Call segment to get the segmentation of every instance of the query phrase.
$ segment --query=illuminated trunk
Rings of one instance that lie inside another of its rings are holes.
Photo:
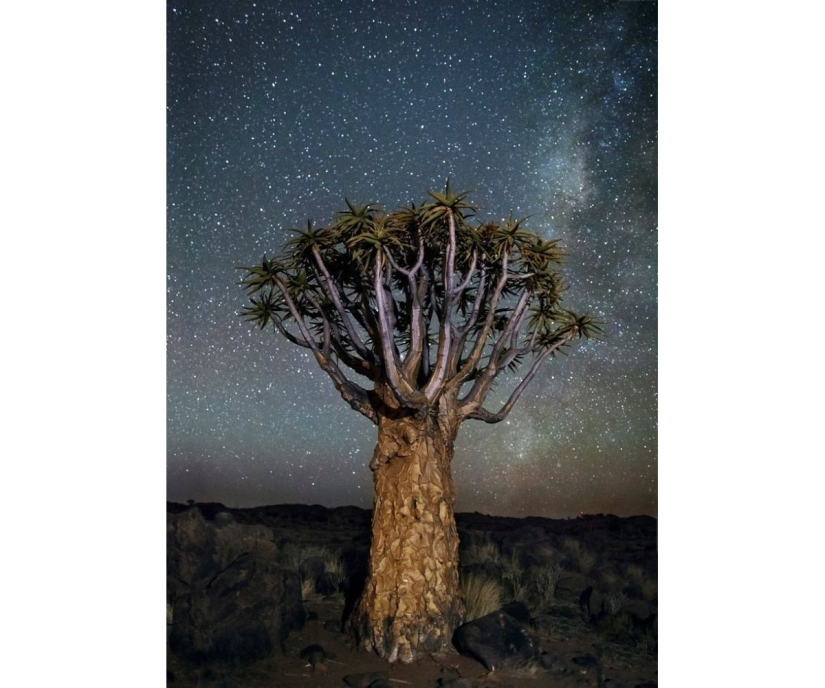
[[[379,418],[378,442],[370,465],[374,472],[375,493],[369,571],[365,589],[355,613],[354,626],[360,645],[390,662],[409,663],[424,655],[445,650],[450,646],[453,630],[463,621],[464,609],[460,597],[458,569],[458,538],[454,515],[455,496],[450,469],[457,426],[433,415],[423,419],[411,416]]]

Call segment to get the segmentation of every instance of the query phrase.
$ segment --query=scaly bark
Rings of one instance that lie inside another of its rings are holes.
[[[450,468],[457,425],[444,416],[443,405],[440,414],[432,413],[423,418],[408,414],[395,416],[379,415],[378,442],[370,465],[374,473],[375,492],[369,572],[364,592],[354,613],[353,626],[361,646],[392,662],[409,663],[423,655],[443,651],[450,646],[453,631],[463,620],[464,610],[460,595],[458,568],[458,538],[454,514],[455,497]]]

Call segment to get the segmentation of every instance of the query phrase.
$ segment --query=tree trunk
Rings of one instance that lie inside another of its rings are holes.
[[[423,419],[412,416],[379,418],[378,442],[370,466],[374,472],[375,494],[368,579],[352,620],[360,645],[390,662],[410,663],[423,655],[442,651],[450,647],[453,630],[463,621],[464,609],[460,596],[458,569],[458,538],[454,515],[455,497],[450,468],[457,426],[439,421],[434,413]]]

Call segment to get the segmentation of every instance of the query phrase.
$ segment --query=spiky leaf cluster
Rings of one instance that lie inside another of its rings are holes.
[[[589,316],[578,316],[560,306],[564,287],[558,268],[566,257],[557,239],[545,240],[525,228],[526,219],[480,222],[466,192],[453,192],[448,182],[443,192],[430,191],[428,201],[386,213],[373,203],[357,205],[348,201],[328,226],[296,229],[277,258],[263,257],[261,264],[245,268],[241,286],[249,293],[250,303],[241,315],[261,328],[270,324],[292,342],[311,349],[346,400],[374,420],[366,391],[343,374],[344,366],[387,388],[398,404],[420,410],[432,407],[443,394],[451,394],[464,416],[495,422],[502,418],[481,407],[494,378],[503,370],[517,371],[530,358],[533,362],[522,383],[529,380],[545,357],[568,345],[573,338],[598,336],[600,326]]]

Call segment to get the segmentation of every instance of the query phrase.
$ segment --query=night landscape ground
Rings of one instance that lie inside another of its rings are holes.
[[[494,646],[474,655],[472,649],[423,658],[410,665],[390,664],[355,646],[347,625],[348,615],[365,579],[370,537],[370,512],[361,508],[294,505],[231,509],[215,503],[167,504],[167,636],[169,640],[167,682],[170,686],[263,687],[406,686],[469,688],[519,686],[656,686],[657,673],[657,519],[598,515],[567,519],[489,517],[478,513],[457,514],[461,577],[468,620],[491,617],[502,625],[501,607],[505,608],[507,627],[516,632],[522,643],[491,670],[484,662],[490,652],[509,653]]]

